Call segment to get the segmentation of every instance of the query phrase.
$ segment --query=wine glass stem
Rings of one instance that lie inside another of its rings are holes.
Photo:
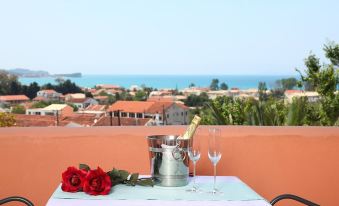
[[[196,188],[196,162],[194,162],[193,165],[194,165],[193,178],[193,187]]]
[[[216,164],[214,164],[214,191],[216,191]]]

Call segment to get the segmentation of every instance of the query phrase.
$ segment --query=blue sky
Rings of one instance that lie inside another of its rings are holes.
[[[52,73],[79,72],[90,74],[271,74],[295,74],[294,67],[303,68],[303,60],[311,50],[324,61],[322,47],[328,40],[339,42],[339,1],[321,0],[276,0],[246,0],[142,0],[48,0],[0,0],[0,69],[23,68],[47,70]]]

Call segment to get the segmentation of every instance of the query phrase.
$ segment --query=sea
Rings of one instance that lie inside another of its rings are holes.
[[[231,88],[247,89],[252,88],[257,88],[259,82],[265,82],[268,88],[274,88],[276,84],[274,83],[278,80],[283,78],[296,77],[292,75],[88,75],[85,74],[81,77],[75,78],[70,78],[68,77],[63,79],[69,79],[74,82],[79,86],[84,87],[91,88],[98,84],[109,84],[118,85],[126,88],[130,88],[132,86],[140,86],[145,85],[145,86],[159,89],[174,88],[181,89],[186,88],[192,83],[197,87],[208,87],[213,79],[218,79],[220,83],[224,82]],[[56,84],[55,78],[49,77],[43,77],[41,78],[19,78],[19,81],[23,84],[29,84],[33,82],[37,82],[40,86],[41,85],[48,83]]]

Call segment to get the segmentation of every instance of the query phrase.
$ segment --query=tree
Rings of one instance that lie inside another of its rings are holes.
[[[330,60],[333,65],[338,66],[339,66],[339,44],[337,44],[334,42],[330,42],[324,45],[325,56]]]
[[[258,86],[259,100],[260,101],[266,101],[267,99],[267,92],[266,94],[267,90],[267,87],[265,82],[259,82]]]
[[[214,124],[221,125],[243,125],[245,121],[245,111],[243,101],[242,99],[229,97],[225,96],[221,96],[223,97],[218,97],[214,100],[209,103],[208,107],[211,111],[211,116],[212,114],[214,120]]]
[[[283,100],[277,100],[273,98],[269,98],[265,101],[260,101],[256,100],[253,98],[248,98],[250,99],[246,99],[244,103],[245,105],[244,109],[245,111],[246,120],[244,124],[248,125],[271,126],[280,126],[284,125],[286,112],[285,105]]]
[[[193,94],[189,95],[185,101],[184,101],[186,106],[193,107],[198,107],[205,106],[203,105],[209,101],[209,97],[208,97],[207,93],[203,92],[199,95],[197,95]]]
[[[67,80],[63,82],[60,82],[57,86],[56,84],[55,90],[60,93],[64,94],[71,93],[83,93],[82,89],[73,82],[69,81],[71,80]]]
[[[11,112],[15,114],[25,114],[26,112],[26,110],[24,106],[20,105],[15,105],[12,109],[12,111]]]
[[[13,95],[21,94],[22,90],[21,85],[18,81],[11,81],[10,84],[9,92],[12,96]]]
[[[35,98],[37,94],[37,92],[41,90],[40,85],[39,87],[38,83],[34,82],[33,83],[29,83],[31,84],[27,87],[24,87],[26,88],[22,90],[24,90],[23,93],[31,99]]]
[[[6,95],[19,94],[21,91],[21,85],[18,81],[18,80],[17,76],[9,74],[9,73],[3,70],[0,70],[0,95]]]
[[[51,89],[55,90],[55,85],[50,84],[52,83],[48,83],[44,85],[43,84],[42,88],[47,90]]]
[[[9,127],[14,126],[16,121],[15,122],[15,118],[13,114],[5,113],[0,113],[0,127]]]
[[[228,85],[224,82],[223,81],[220,85],[220,89],[223,90],[228,90]]]
[[[306,84],[310,87],[304,89],[311,89],[318,92],[320,96],[320,105],[319,109],[320,123],[322,125],[334,125],[339,119],[339,94],[335,93],[339,83],[339,74],[338,70],[339,56],[339,45],[334,43],[335,42],[330,42],[324,46],[325,56],[330,59],[331,64],[325,64],[321,66],[317,57],[313,54],[311,54],[306,58],[305,63],[306,68],[303,73],[297,69],[301,77],[301,83]]]
[[[212,81],[210,85],[210,89],[214,91],[219,89],[219,80],[217,79],[212,79]]]
[[[73,111],[76,111],[74,112],[78,111],[79,108],[75,105],[71,103],[67,103],[67,105],[73,108]]]
[[[107,95],[108,97],[108,104],[112,104],[117,101],[116,96],[118,95],[112,95],[111,94]],[[118,92],[117,94],[119,94]]]
[[[148,87],[144,85],[142,86],[143,90],[147,96],[149,96],[151,92],[155,90],[153,87]]]
[[[133,100],[138,101],[145,101],[147,99],[147,95],[144,91],[140,90],[138,91],[137,91],[133,99]]]
[[[284,78],[276,81],[276,86],[277,84],[278,88],[280,88],[285,91],[286,90],[290,90],[296,87],[297,86],[298,80],[296,78],[292,77],[290,78]]]
[[[194,83],[190,83],[189,86],[189,88],[191,88],[195,87],[195,84]]]
[[[305,65],[307,68],[307,70],[305,70],[305,75],[302,74],[300,70],[296,69],[299,73],[301,77],[301,80],[304,84],[306,92],[307,91],[314,91],[316,86],[319,85],[319,81],[318,74],[321,68],[321,66],[319,62],[319,58],[317,58],[314,54],[310,54],[304,61]],[[299,87],[300,86],[303,84],[299,83]]]
[[[88,97],[93,98],[93,96],[91,92],[85,91],[85,96]]]
[[[304,125],[307,112],[306,107],[307,103],[308,105],[307,98],[303,97],[300,98],[293,98],[292,102],[289,107],[289,111],[288,111],[286,123],[291,126],[300,126]]]
[[[42,101],[40,101],[35,103],[30,107],[33,108],[44,108],[50,105],[50,103],[48,102]]]

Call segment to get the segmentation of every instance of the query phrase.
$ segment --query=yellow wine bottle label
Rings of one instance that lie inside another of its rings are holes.
[[[186,139],[191,139],[194,134],[196,130],[200,123],[201,119],[198,115],[195,115],[191,123],[188,127],[186,131],[183,136],[179,138]]]

